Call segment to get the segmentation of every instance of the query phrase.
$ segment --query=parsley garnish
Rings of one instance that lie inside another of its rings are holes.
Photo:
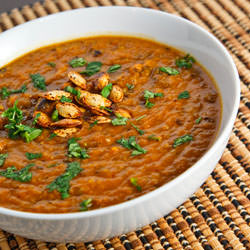
[[[127,123],[128,118],[124,117],[120,116],[122,115],[117,114],[116,117],[117,118],[112,119],[111,123],[113,124],[111,125],[117,126],[124,125],[128,124]]]
[[[199,124],[201,122],[202,118],[203,117],[200,117],[195,120],[195,124]]]
[[[64,90],[76,96],[77,96],[78,99],[80,99],[81,93],[80,91],[70,86],[67,86]]]
[[[73,68],[80,67],[84,66],[87,62],[84,58],[74,58],[76,59],[72,59],[69,63],[69,65]]]
[[[49,137],[49,139],[52,139],[58,135],[54,133],[51,133]]]
[[[116,71],[121,68],[121,65],[117,64],[110,66],[108,70],[107,71],[108,73],[112,73]]]
[[[98,120],[95,120],[94,122],[90,124],[89,129],[91,129],[96,125],[98,124]]]
[[[28,160],[33,160],[34,159],[41,158],[42,157],[42,153],[32,153],[26,152],[25,155]]]
[[[173,68],[169,67],[161,67],[159,68],[160,70],[161,71],[168,74],[169,75],[175,75],[179,74],[179,71]]]
[[[70,103],[73,101],[71,99],[63,95],[60,100],[62,103],[69,102]]]
[[[126,148],[133,150],[131,154],[133,156],[134,156],[147,153],[147,150],[143,149],[140,145],[136,143],[136,137],[134,136],[130,136],[129,139],[126,139],[122,137],[121,139],[117,140],[117,143]]]
[[[80,205],[80,211],[87,211],[92,205],[92,199],[90,198],[88,199],[87,199],[81,202]]]
[[[146,100],[145,105],[147,108],[150,108],[154,106],[155,104],[150,102],[149,99],[151,99],[157,97],[163,97],[163,93],[154,93],[150,91],[146,90],[144,92],[144,99]]]
[[[126,85],[129,90],[132,90],[135,86],[132,84],[127,83]]]
[[[150,140],[160,141],[160,137],[158,137],[154,135],[149,135],[147,138]]]
[[[181,145],[187,142],[189,142],[193,140],[193,136],[188,134],[185,135],[175,139],[173,145],[174,148],[176,148],[176,147]]]
[[[48,62],[47,65],[53,68],[57,65],[53,62]]]
[[[175,63],[177,64],[175,65],[181,68],[184,67],[184,68],[189,69],[193,66],[192,65],[195,61],[195,59],[191,56],[188,54],[182,58],[177,59]]]
[[[190,95],[188,91],[184,91],[182,92],[178,95],[178,99],[187,99],[191,96]]]
[[[30,168],[34,166],[36,164],[30,163],[32,164],[29,164],[25,167],[20,170],[17,170],[16,167],[12,166],[7,168],[6,170],[0,171],[0,175],[5,177],[6,178],[7,178],[22,182],[29,182],[32,178],[32,174],[33,173],[29,172]]]
[[[130,181],[133,186],[140,192],[142,191],[142,187],[138,184],[137,180],[138,179],[133,177],[129,179],[131,180]]]
[[[27,89],[26,85],[23,85],[20,89],[14,90],[9,90],[5,87],[2,88],[0,92],[1,96],[1,99],[4,99],[8,97],[12,94],[20,93],[24,93],[28,90]]]
[[[8,156],[7,152],[6,154],[0,154],[0,166],[3,166],[5,161]]]
[[[32,123],[34,125],[37,123],[38,119],[41,115],[41,113],[37,113]]]
[[[52,114],[51,117],[52,121],[56,122],[57,121],[59,120],[59,115],[58,110],[55,109]]]
[[[86,149],[85,148],[81,148],[79,144],[80,143],[77,143],[78,138],[72,138],[68,140],[68,156],[71,157],[85,159],[89,158],[89,154],[88,156]]]
[[[102,64],[101,62],[95,61],[97,62],[92,62],[88,63],[85,70],[79,73],[83,74],[86,74],[87,76],[91,76],[100,71]]]
[[[112,83],[110,83],[104,87],[101,92],[101,95],[106,98],[108,98],[108,96],[109,96],[112,89]]]
[[[140,129],[135,125],[131,122],[132,127],[136,129],[137,132],[141,135],[143,135],[145,132],[144,131]]]
[[[69,197],[70,181],[74,178],[83,170],[81,167],[79,162],[70,162],[72,163],[68,163],[68,166],[65,172],[61,175],[56,178],[53,182],[46,186],[48,187],[45,188],[49,189],[49,192],[56,190],[61,194],[61,198],[64,199],[68,198]]]
[[[138,121],[146,117],[146,115],[143,115],[139,117],[134,120]]]
[[[38,73],[36,74],[30,74],[30,77],[32,81],[35,88],[42,90],[46,90],[45,78],[41,75]]]

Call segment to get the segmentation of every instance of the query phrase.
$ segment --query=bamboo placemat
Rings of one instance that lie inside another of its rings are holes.
[[[204,249],[208,250],[213,249],[250,249],[250,109],[250,70],[250,35],[250,2],[245,0],[124,0],[46,0],[42,3],[38,2],[31,6],[25,6],[20,10],[14,9],[9,13],[0,13],[0,32],[27,21],[33,19],[53,13],[80,7],[101,6],[115,5],[144,7],[162,10],[188,19],[198,24],[216,36],[224,44],[231,54],[237,66],[241,81],[241,102],[236,122],[226,149],[220,161],[211,175],[199,190],[185,202],[171,213],[151,224],[144,227],[137,231],[106,240],[88,243],[74,243],[62,244],[48,243],[26,239],[0,230],[0,250],[16,249],[27,250],[31,249],[48,250],[75,250],[143,250]]]

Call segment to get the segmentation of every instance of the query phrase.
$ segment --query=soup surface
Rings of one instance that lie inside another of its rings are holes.
[[[23,211],[50,213],[61,213],[83,211],[108,206],[126,201],[154,190],[182,173],[198,160],[206,151],[213,141],[219,126],[221,109],[219,95],[212,79],[204,69],[191,56],[170,47],[148,40],[129,37],[102,36],[81,39],[53,45],[33,51],[12,62],[0,70],[0,84],[1,92],[0,109],[2,114],[0,126],[0,206]],[[65,92],[49,92],[55,90],[64,90]]]

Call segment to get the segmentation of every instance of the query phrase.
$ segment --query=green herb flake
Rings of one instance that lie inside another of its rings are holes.
[[[101,109],[105,110],[111,113],[114,112],[112,110],[104,106],[100,106],[100,110]]]
[[[72,163],[68,163],[68,166],[65,172],[61,175],[56,178],[53,182],[46,186],[48,187],[45,188],[49,189],[49,192],[53,192],[51,191],[56,190],[61,194],[61,199],[65,199],[69,197],[70,181],[74,178],[83,170],[81,167],[79,162],[70,162]]]
[[[30,160],[37,159],[42,157],[42,153],[32,153],[26,152],[25,155],[28,160]]]
[[[122,115],[117,114],[116,117],[117,118],[112,119],[112,120],[111,122],[113,126],[127,125],[125,124],[127,124],[128,118],[124,117],[120,116]]]
[[[184,68],[189,69],[191,68],[193,63],[195,63],[195,59],[191,56],[188,54],[182,58],[177,59],[175,63],[176,63],[176,67],[177,66],[180,68]]]
[[[85,148],[81,148],[78,142],[76,141],[80,139],[75,138],[72,138],[68,140],[68,156],[74,158],[86,159],[90,157],[89,156],[87,153],[87,150]]]
[[[152,103],[148,100],[156,97],[162,97],[164,96],[163,93],[154,93],[150,91],[146,90],[144,92],[144,98],[146,102],[145,101],[145,106],[148,108],[152,108],[154,105],[154,103]]]
[[[169,67],[161,67],[159,68],[160,70],[161,71],[168,74],[169,75],[178,75],[179,73],[179,71],[173,68]]]
[[[154,136],[156,135],[149,135],[147,138],[150,140],[160,141],[161,140],[160,137]]]
[[[126,86],[129,90],[135,89],[133,88],[136,87],[132,84],[127,83]]]
[[[189,142],[193,140],[193,136],[188,134],[185,135],[175,139],[173,145],[174,148],[176,148],[176,147],[188,142]]]
[[[30,74],[30,77],[32,81],[35,88],[42,90],[46,90],[45,78],[41,75],[38,73],[36,74]]]
[[[0,154],[0,166],[3,166],[5,162],[6,158],[7,160],[8,154],[7,153],[5,154]]]
[[[190,98],[190,95],[188,91],[184,91],[182,92],[178,95],[178,99],[186,99]]]
[[[50,140],[57,136],[57,134],[53,133],[51,133],[49,137]]]
[[[137,178],[132,177],[131,179],[130,177],[130,181],[133,186],[140,192],[142,191],[142,187],[138,184]]]
[[[55,68],[56,64],[53,62],[48,62],[47,65],[53,68]]]
[[[4,87],[0,90],[1,98],[1,99],[5,99],[9,97],[11,94],[24,93],[28,90],[27,89],[26,85],[23,85],[20,89],[14,90],[9,90],[5,87]]]
[[[80,91],[70,86],[68,86],[64,89],[67,93],[68,92],[76,96],[77,96],[78,99],[80,99],[81,93]]]
[[[33,125],[37,124],[38,119],[41,115],[41,113],[37,113],[32,123]]]
[[[85,70],[79,73],[84,74],[88,76],[91,76],[100,71],[102,64],[101,62],[95,61],[97,62],[92,62],[88,63]]]
[[[137,132],[141,135],[143,135],[145,132],[144,131],[140,129],[135,125],[131,122],[131,126],[136,129]]]
[[[143,115],[139,117],[134,120],[138,121],[146,117],[146,115]]]
[[[60,100],[62,103],[68,102],[69,103],[73,102],[72,101],[71,99],[63,95]]]
[[[98,120],[95,120],[94,122],[89,125],[89,129],[91,129],[96,125],[98,124]]]
[[[117,70],[121,68],[121,65],[117,64],[110,66],[108,70],[107,71],[108,73],[112,73],[117,71]]]
[[[129,139],[122,138],[118,140],[117,139],[117,143],[126,148],[129,149],[133,150],[131,154],[132,156],[136,156],[138,155],[147,153],[147,150],[143,149],[140,145],[136,143],[136,137],[134,136],[130,136]]]
[[[30,163],[32,164],[29,164],[25,167],[20,170],[17,170],[16,167],[12,166],[7,168],[6,170],[0,171],[0,175],[6,178],[11,179],[22,182],[29,182],[32,178],[32,174],[33,173],[29,172],[30,168],[34,166],[36,164]]]
[[[110,83],[104,87],[101,92],[101,95],[106,98],[108,98],[108,96],[109,96],[112,89],[112,83]]]
[[[201,122],[202,118],[203,117],[200,117],[195,120],[195,124],[199,124]]]
[[[87,211],[92,205],[92,199],[90,198],[88,199],[87,199],[81,202],[80,205],[80,211]]]
[[[80,67],[84,66],[87,62],[84,58],[76,58],[72,59],[69,63],[69,65],[73,68]]]
[[[52,114],[51,117],[52,121],[56,122],[57,121],[59,120],[59,115],[58,110],[55,109]]]

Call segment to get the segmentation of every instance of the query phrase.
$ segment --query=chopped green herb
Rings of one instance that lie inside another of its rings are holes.
[[[42,129],[33,128],[22,124],[16,126],[17,128],[17,132],[16,130],[15,134],[20,134],[21,137],[28,143],[32,141],[37,138],[37,137],[41,135],[42,131]]]
[[[174,149],[175,148],[180,145],[185,144],[183,143],[189,142],[193,140],[193,136],[188,134],[185,135],[175,139],[173,145]]]
[[[169,67],[161,67],[159,68],[160,70],[161,71],[168,74],[169,75],[175,75],[179,74],[179,71],[173,68]]]
[[[187,69],[190,69],[191,68],[193,63],[195,62],[195,59],[193,57],[188,54],[182,58],[177,59],[176,62],[176,66],[180,67],[178,68],[183,68],[183,67]]]
[[[42,157],[42,153],[32,153],[26,152],[25,155],[29,161],[30,160],[37,159]]]
[[[59,120],[59,114],[57,109],[55,109],[52,114],[51,117],[52,121],[56,122],[57,121]]]
[[[146,117],[146,115],[143,115],[139,117],[134,120],[138,121]]]
[[[60,100],[62,103],[69,102],[70,103],[73,101],[71,99],[63,95]]]
[[[53,68],[57,65],[53,62],[48,62],[47,65]]]
[[[79,162],[70,162],[72,163],[68,163],[68,166],[65,172],[61,175],[56,178],[53,182],[46,186],[48,187],[45,188],[49,189],[49,192],[56,190],[61,194],[61,198],[64,199],[68,198],[69,197],[70,181],[74,178],[83,170],[81,167]]]
[[[79,139],[75,138],[72,138],[68,140],[68,156],[71,157],[85,159],[89,158],[89,154],[88,156],[87,151],[85,148],[81,148],[78,142],[76,141]]]
[[[51,133],[49,137],[49,139],[52,139],[58,135],[54,133]]]
[[[95,61],[97,62],[92,62],[88,63],[86,69],[83,71],[79,73],[83,74],[86,74],[87,76],[91,76],[100,71],[102,64],[101,62]]]
[[[90,124],[89,129],[93,128],[94,126],[98,124],[98,120],[94,121],[94,122]]]
[[[182,92],[178,95],[178,99],[187,99],[191,96],[190,95],[188,91],[184,91]]]
[[[5,177],[11,179],[22,182],[29,182],[32,178],[32,174],[33,173],[29,172],[30,168],[34,166],[36,164],[30,163],[32,164],[29,164],[25,167],[20,170],[18,170],[13,166],[7,168],[6,170],[0,171],[0,175]]]
[[[1,96],[1,99],[5,99],[11,95],[12,94],[20,93],[24,93],[28,90],[27,89],[26,85],[23,85],[20,89],[14,90],[9,90],[5,87],[2,88],[0,92]]]
[[[140,129],[135,125],[131,122],[132,127],[136,129],[139,134],[142,135],[145,133],[144,131]]]
[[[32,123],[34,125],[37,123],[38,119],[41,115],[41,113],[37,113]]]
[[[112,110],[104,106],[100,106],[100,110],[101,109],[105,110],[111,113],[114,112]]]
[[[135,86],[132,84],[127,83],[126,85],[129,90],[132,90]]]
[[[117,64],[110,66],[108,70],[107,71],[108,73],[112,73],[116,71],[121,68],[121,65]]]
[[[101,95],[106,98],[108,98],[108,96],[109,96],[112,89],[112,83],[110,83],[104,87],[101,92]]]
[[[113,126],[127,125],[125,124],[127,124],[128,118],[124,117],[120,116],[122,115],[117,114],[116,117],[117,118],[112,119],[112,120],[111,122]]]
[[[148,100],[156,97],[163,97],[163,93],[154,93],[150,91],[146,90],[144,92],[144,99],[146,100],[145,105],[147,108],[152,108],[154,105],[154,103],[152,103]]]
[[[45,78],[41,75],[38,73],[36,74],[30,74],[30,77],[32,81],[35,88],[42,90],[46,90]]]
[[[154,135],[149,135],[147,138],[150,140],[160,141],[160,137],[158,137]]]
[[[130,181],[133,186],[140,192],[142,191],[142,187],[138,184],[137,180],[138,179],[133,177],[129,179],[131,180]]]
[[[76,96],[77,96],[78,99],[80,99],[81,93],[80,91],[70,86],[67,86],[64,90]]]
[[[87,211],[92,205],[92,199],[90,198],[88,199],[87,199],[81,202],[80,205],[80,211]]]
[[[203,117],[200,117],[195,120],[195,124],[199,124],[201,122],[202,118]]]
[[[0,154],[0,166],[3,166],[5,161],[8,156],[7,152],[6,154]]]
[[[144,149],[140,147],[140,145],[136,143],[136,137],[134,136],[130,136],[129,139],[126,139],[122,137],[121,139],[117,140],[117,143],[126,148],[133,150],[131,154],[133,156],[134,156],[147,153],[147,150]]]
[[[69,63],[69,65],[73,68],[80,67],[84,66],[87,62],[84,58],[76,58],[72,59]]]

